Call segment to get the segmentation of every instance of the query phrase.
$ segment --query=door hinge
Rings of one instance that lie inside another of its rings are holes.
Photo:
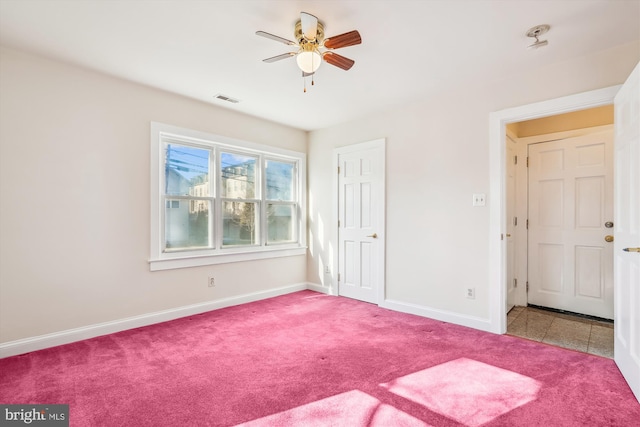
[[[529,167],[529,157],[527,157],[526,160],[526,167]]]
[[[517,226],[518,220],[517,222],[517,217],[514,217],[513,221],[513,225],[516,226]]]
[[[528,231],[529,227],[529,221],[527,218],[526,223],[526,228]]]
[[[341,223],[339,219],[338,222],[338,228],[340,228]]]
[[[340,282],[341,275],[339,274],[341,273],[338,273],[337,278],[338,282]]]
[[[337,171],[338,174],[340,174],[340,166],[338,166]]]
[[[514,157],[514,163],[516,166],[518,162],[518,158],[517,155],[515,156]]]
[[[529,283],[527,280],[526,285],[526,290],[528,293],[529,289]]]
[[[513,280],[514,284],[514,288],[517,288],[517,278],[514,278]]]

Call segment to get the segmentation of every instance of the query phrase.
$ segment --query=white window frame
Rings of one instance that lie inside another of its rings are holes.
[[[218,264],[306,254],[306,154],[300,152],[259,144],[155,122],[151,122],[150,201],[150,255],[149,264],[152,271]],[[266,205],[270,202],[266,198],[265,180],[261,178],[260,187],[255,190],[260,193],[258,206],[261,212],[259,227],[259,245],[243,246],[222,246],[221,198],[219,172],[219,155],[220,151],[257,155],[261,174],[267,160],[274,160],[294,163],[297,171],[297,179],[293,185],[297,199],[296,226],[293,234],[298,241],[267,244]],[[210,162],[210,182],[214,191],[210,219],[214,242],[213,248],[189,250],[164,251],[165,210],[164,197],[164,148],[166,139],[187,145],[206,147],[212,150]]]

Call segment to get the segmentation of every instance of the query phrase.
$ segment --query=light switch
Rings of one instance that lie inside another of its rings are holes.
[[[474,207],[478,207],[485,206],[486,195],[483,193],[476,193],[478,194],[473,194],[473,205]]]

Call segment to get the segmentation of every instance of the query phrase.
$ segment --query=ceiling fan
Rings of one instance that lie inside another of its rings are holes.
[[[354,65],[355,61],[333,52],[333,50],[359,44],[362,42],[359,32],[355,30],[328,38],[324,38],[324,25],[315,16],[305,12],[301,12],[299,21],[295,24],[294,30],[295,42],[263,31],[257,31],[256,34],[291,46],[298,46],[297,51],[287,53],[264,59],[263,62],[270,63],[295,56],[298,67],[301,69],[303,77],[313,76],[323,61],[347,71]]]

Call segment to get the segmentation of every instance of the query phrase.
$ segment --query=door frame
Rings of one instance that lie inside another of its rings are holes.
[[[338,281],[339,267],[339,229],[338,225],[339,213],[339,173],[338,171],[340,155],[357,151],[375,149],[380,149],[382,157],[381,162],[380,199],[380,206],[378,206],[379,227],[378,238],[378,258],[380,261],[377,270],[380,279],[378,284],[377,295],[377,305],[381,305],[385,301],[386,291],[386,273],[385,271],[386,261],[386,153],[386,139],[382,138],[374,140],[340,147],[333,149],[332,157],[333,175],[333,187],[334,191],[332,213],[332,241],[337,247],[330,247],[329,252],[332,257],[333,273],[331,276],[331,284],[330,295],[339,295],[339,285]]]
[[[489,225],[490,236],[489,249],[489,296],[490,312],[489,327],[491,332],[502,334],[506,333],[507,327],[507,316],[504,308],[506,304],[506,255],[506,241],[502,239],[506,231],[506,125],[510,123],[524,121],[596,107],[613,104],[615,96],[622,85],[617,85],[600,89],[498,111],[490,113],[490,176]]]

